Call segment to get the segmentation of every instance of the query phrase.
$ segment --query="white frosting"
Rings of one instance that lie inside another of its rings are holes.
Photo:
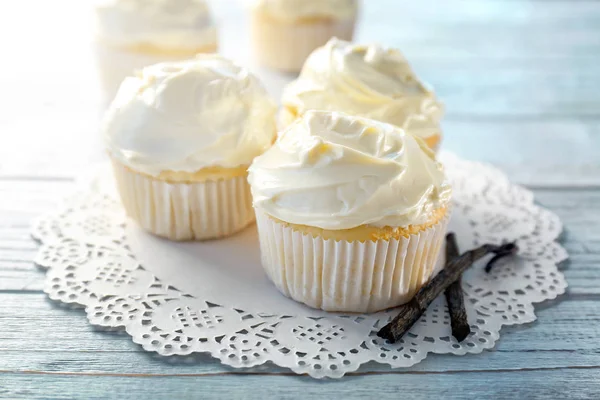
[[[172,171],[195,172],[206,167],[217,166],[231,168],[250,164],[253,158],[265,151],[272,143],[276,135],[275,118],[276,106],[258,80],[245,69],[218,55],[200,55],[192,60],[158,64],[144,68],[136,77],[126,78],[106,115],[104,133],[107,148],[112,157],[135,170],[155,176],[166,170]]]
[[[440,133],[439,122],[443,113],[443,107],[437,100],[433,92],[420,82],[403,56],[397,50],[384,48],[378,45],[356,45],[333,38],[324,46],[314,51],[307,60],[298,79],[285,88],[282,101],[284,105],[291,107],[301,114],[310,109],[338,111],[383,121],[401,127],[413,134],[424,138]]]
[[[254,160],[249,169],[249,177],[255,206],[281,221],[333,230],[348,229],[363,225],[400,227],[422,224],[429,221],[434,211],[447,205],[450,199],[451,191],[442,167],[423,141],[390,124],[334,112],[309,111],[285,130],[272,148]]]
[[[192,51],[217,44],[217,33],[210,12],[204,0],[103,0],[97,2],[95,10],[96,24],[99,37],[110,44],[123,47],[150,46],[166,49],[187,50]]]
[[[358,0],[253,0],[254,6],[259,10],[277,18],[284,19],[294,19],[316,17],[326,17],[338,19],[350,19],[355,17],[358,7]]]

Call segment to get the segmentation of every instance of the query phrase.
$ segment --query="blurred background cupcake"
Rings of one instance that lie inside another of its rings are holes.
[[[444,111],[443,106],[431,88],[419,80],[408,62],[398,50],[384,47],[376,44],[358,45],[333,38],[326,45],[314,51],[307,60],[298,79],[286,86],[282,98],[282,109],[279,120],[283,128],[308,111],[313,109],[345,112],[349,114],[374,119],[395,125],[424,140],[431,149],[437,149],[442,137],[440,122]]]
[[[218,47],[217,31],[209,8],[204,0],[97,0],[94,5],[94,11],[96,44],[95,49],[97,65],[105,104],[113,98],[122,80],[133,73],[133,71],[158,62],[180,60],[193,57],[196,53],[205,53],[216,52]]]
[[[283,71],[296,72],[300,70],[305,60],[314,49],[325,44],[332,36],[347,40],[352,40],[358,11],[358,0],[251,0],[251,27],[252,39],[255,55],[259,63],[265,66]]]

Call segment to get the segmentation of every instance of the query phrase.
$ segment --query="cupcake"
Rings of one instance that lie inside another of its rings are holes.
[[[258,60],[262,65],[280,70],[294,72],[299,71],[309,54],[318,47],[324,45],[330,38],[335,36],[347,40],[352,40],[358,8],[358,0],[254,0],[251,12],[251,30],[255,53]]]
[[[217,52],[217,36],[216,29],[206,2],[202,0],[96,0],[94,10],[96,33],[96,56],[97,66],[105,98],[110,101],[124,78],[133,74],[133,71],[155,63],[188,59],[199,53]]]
[[[132,77],[125,79],[107,113],[103,128],[106,147],[112,160],[118,189],[127,214],[149,232],[174,240],[197,240],[224,237],[242,229],[254,221],[251,196],[247,180],[247,168],[254,158],[270,147],[276,136],[275,116],[276,106],[256,78],[244,69],[217,54],[199,56],[192,60],[159,64],[147,67]]]
[[[431,89],[419,80],[402,54],[398,50],[384,48],[378,45],[356,45],[333,38],[326,45],[313,52],[307,60],[298,79],[289,84],[284,90],[282,100],[283,107],[280,117],[280,123],[284,126],[311,109],[338,111],[386,122],[397,126],[412,134],[421,138],[434,150],[438,147],[441,137],[440,119],[443,113],[443,107]]]
[[[273,147],[254,160],[249,169],[249,178],[257,219],[262,263],[268,277],[283,294],[309,306],[328,311],[351,312],[373,312],[404,304],[437,272],[435,266],[444,238],[449,215],[451,190],[441,164],[436,161],[433,153],[422,140],[393,125],[336,112],[308,111],[283,132]]]

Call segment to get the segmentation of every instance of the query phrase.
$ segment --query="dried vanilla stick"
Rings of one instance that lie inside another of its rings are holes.
[[[471,332],[467,317],[466,310],[464,303],[464,296],[461,283],[462,275],[458,277],[458,279],[449,286],[444,292],[447,303],[451,321],[452,334],[458,342],[461,342],[468,337]],[[459,251],[455,233],[449,233],[446,237],[446,265],[460,255]]]
[[[414,324],[435,298],[436,298],[461,276],[465,270],[477,261],[489,254],[494,254],[496,255],[488,265],[502,258],[516,253],[519,250],[515,243],[509,243],[500,246],[485,244],[473,250],[466,252],[448,263],[445,268],[417,293],[411,301],[399,307],[400,312],[392,321],[379,330],[377,335],[388,340],[393,343],[402,337]]]

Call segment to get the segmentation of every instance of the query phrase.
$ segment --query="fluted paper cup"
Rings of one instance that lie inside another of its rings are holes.
[[[256,210],[262,263],[268,277],[283,294],[309,306],[327,311],[350,312],[373,312],[397,306],[408,302],[422,286],[438,272],[435,267],[445,236],[448,220],[447,216],[430,227],[419,232],[400,239],[369,241],[339,241],[306,234],[272,218],[260,210]]]
[[[254,10],[251,17],[251,31],[254,50],[257,59],[261,65],[288,72],[296,72],[301,69],[307,57],[317,48],[326,44],[329,39],[336,37],[345,40],[352,40],[356,18],[340,20],[328,18],[321,18],[305,21],[283,21],[270,17],[263,12]]]
[[[223,179],[188,183],[172,183],[135,172],[113,160],[113,169],[121,199],[127,214],[146,230],[156,235],[179,241],[213,239],[228,236],[245,228],[255,220],[250,190],[246,175]]]

